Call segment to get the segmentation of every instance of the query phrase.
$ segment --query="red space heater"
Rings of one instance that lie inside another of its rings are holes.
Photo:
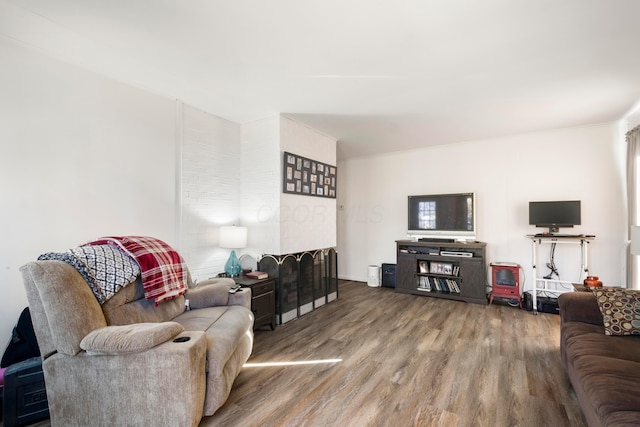
[[[520,273],[521,267],[519,264],[511,263],[492,263],[490,264],[492,271],[492,289],[490,297],[490,304],[492,303],[494,298],[503,298],[511,300],[517,300],[520,308],[523,309],[520,291]]]

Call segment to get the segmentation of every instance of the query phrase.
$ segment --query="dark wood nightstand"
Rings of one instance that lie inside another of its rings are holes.
[[[275,278],[259,279],[251,279],[244,276],[234,278],[235,282],[243,287],[247,287],[251,289],[252,293],[251,309],[254,314],[255,319],[254,324],[254,330],[264,326],[270,326],[271,330],[275,330]]]

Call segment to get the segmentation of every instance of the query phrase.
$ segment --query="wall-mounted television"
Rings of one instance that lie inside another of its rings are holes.
[[[559,228],[572,227],[576,225],[581,225],[581,201],[577,200],[565,200],[563,201],[533,201],[529,202],[529,224],[538,227],[542,227],[549,228],[549,233],[557,232]]]
[[[475,200],[474,193],[457,193],[455,194],[416,195],[408,196],[408,236],[420,238],[443,238],[464,240],[476,238],[475,219]]]

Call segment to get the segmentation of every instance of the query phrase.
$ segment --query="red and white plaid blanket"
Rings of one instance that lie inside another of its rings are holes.
[[[187,268],[179,253],[166,243],[156,238],[143,236],[131,236],[117,237],[109,236],[87,243],[91,245],[106,244],[115,245],[134,259],[140,266],[143,285],[146,299],[155,301],[156,306],[166,300],[178,297],[187,291]]]

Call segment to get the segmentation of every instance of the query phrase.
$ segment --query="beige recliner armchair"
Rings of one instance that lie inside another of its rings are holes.
[[[157,305],[144,298],[144,291],[140,280],[123,288],[101,306],[86,282],[74,267],[60,261],[38,261],[29,263],[21,268],[34,326],[43,359],[43,369],[52,426],[111,425],[197,426],[203,416],[212,415],[227,399],[234,381],[251,352],[253,340],[253,316],[250,310],[250,289],[233,294],[228,292],[233,283],[232,279],[213,279],[198,284],[184,295]],[[186,310],[185,297],[189,300],[190,310]]]

